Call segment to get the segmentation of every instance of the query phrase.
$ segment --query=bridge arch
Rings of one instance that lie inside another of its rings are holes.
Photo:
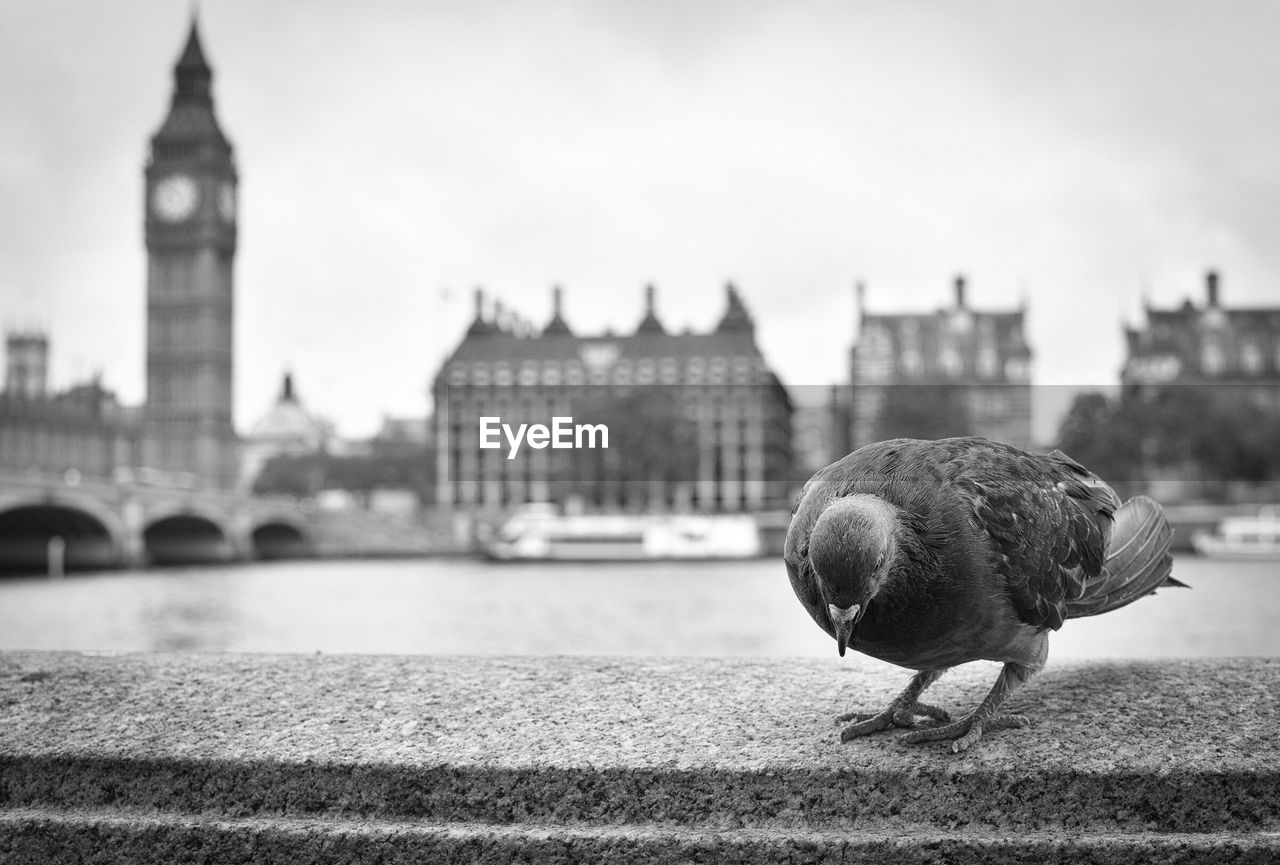
[[[95,506],[51,496],[39,501],[0,503],[0,574],[35,574],[51,572],[55,561],[61,570],[91,570],[118,567],[123,563],[122,528],[111,513]]]
[[[255,558],[267,560],[308,557],[314,553],[310,536],[302,527],[292,520],[276,518],[269,518],[259,521],[250,532],[250,545]]]
[[[194,511],[187,511],[154,518],[143,530],[143,546],[148,562],[154,565],[206,564],[230,561],[236,558],[236,548],[230,533],[213,517]]]

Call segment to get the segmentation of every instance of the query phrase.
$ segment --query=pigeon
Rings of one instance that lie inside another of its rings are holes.
[[[917,671],[907,688],[882,712],[842,714],[841,741],[896,727],[909,728],[906,743],[950,741],[953,752],[968,750],[988,731],[1028,726],[1026,716],[997,712],[1006,698],[1045,666],[1049,634],[1069,620],[1121,608],[1161,587],[1186,586],[1170,576],[1172,529],[1160,505],[1143,495],[1123,503],[1108,484],[1060,450],[1042,456],[978,436],[935,440],[895,439],[869,444],[817,472],[806,484],[793,510],[783,553],[793,591],[815,622],[836,640],[841,657],[848,648]],[[973,711],[953,721],[944,709],[920,702],[921,693],[949,668],[976,660],[999,661],[1004,665],[990,693]]]

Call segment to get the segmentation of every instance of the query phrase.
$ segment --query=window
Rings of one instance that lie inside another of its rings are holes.
[[[993,378],[997,375],[999,367],[998,359],[995,350],[990,348],[985,348],[979,354],[977,358],[977,371],[980,376],[984,378]]]
[[[919,374],[922,367],[922,359],[920,353],[913,349],[908,349],[903,351],[900,360],[902,370],[904,374],[911,376]]]
[[[1221,346],[1216,339],[1207,339],[1202,347],[1201,358],[1202,369],[1205,375],[1219,375],[1225,370],[1225,356]]]
[[[960,374],[963,370],[963,363],[959,353],[954,347],[949,345],[942,348],[939,355],[939,364],[943,372],[948,375],[955,376]]]
[[[859,378],[869,381],[885,381],[892,375],[892,343],[889,333],[883,326],[871,325],[864,328],[864,337],[855,350],[857,374]]]
[[[1249,374],[1257,374],[1261,372],[1264,364],[1262,351],[1259,345],[1252,341],[1245,344],[1241,350],[1241,365],[1243,370]]]

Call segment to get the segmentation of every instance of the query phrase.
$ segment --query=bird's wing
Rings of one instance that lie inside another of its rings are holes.
[[[996,554],[996,568],[1021,620],[1037,627],[1060,628],[1067,615],[1067,602],[1083,596],[1087,581],[1102,572],[1118,497],[1106,483],[1060,451],[1040,456],[1004,449],[974,454],[977,464],[956,481],[968,493],[977,526],[989,536]]]

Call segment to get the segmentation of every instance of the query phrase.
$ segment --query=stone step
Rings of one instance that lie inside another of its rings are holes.
[[[155,809],[171,813],[212,813],[226,816],[324,814],[337,818],[496,823],[532,822],[662,824],[734,829],[746,826],[791,831],[973,826],[994,829],[1191,832],[1248,831],[1279,826],[1280,781],[1272,774],[1175,770],[1154,774],[1043,771],[1034,766],[957,772],[945,758],[931,770],[775,768],[748,771],[615,768],[410,767],[373,764],[324,764],[250,760],[226,761],[81,757],[0,758],[0,803],[6,807]]]
[[[589,863],[786,863],[857,862],[865,865],[955,862],[1011,863],[1230,862],[1239,864],[1280,862],[1280,833],[1164,833],[1150,832],[1087,834],[1057,830],[1013,833],[969,828],[944,831],[923,827],[886,831],[813,831],[765,829],[702,829],[685,826],[624,824],[596,825],[359,820],[317,816],[234,818],[119,811],[13,809],[0,813],[0,861],[16,863],[216,863],[313,863],[317,865],[363,863],[499,863],[522,862]]]
[[[1280,824],[1279,661],[1265,659],[1059,664],[1015,697],[1010,708],[1030,715],[1031,728],[996,732],[962,755],[942,745],[906,746],[887,733],[840,744],[835,716],[851,707],[882,707],[906,682],[903,671],[862,662],[795,660],[0,653],[0,843],[29,845],[0,863],[96,861],[91,857],[26,858],[31,851],[97,843],[145,851],[148,844],[283,850],[316,837],[317,850],[357,845],[368,862],[399,837],[408,850],[448,849],[464,860],[554,856],[585,861],[610,849],[648,861],[863,858],[869,861],[949,861],[952,850],[986,850],[1000,861],[1057,861],[1060,849],[1082,861],[1133,861],[1136,851],[1159,850],[1161,858],[1273,855]],[[975,665],[945,676],[930,692],[933,701],[961,712],[979,702],[995,676],[995,665]],[[142,858],[104,861],[170,862],[153,850]],[[201,853],[178,861],[221,861]]]

